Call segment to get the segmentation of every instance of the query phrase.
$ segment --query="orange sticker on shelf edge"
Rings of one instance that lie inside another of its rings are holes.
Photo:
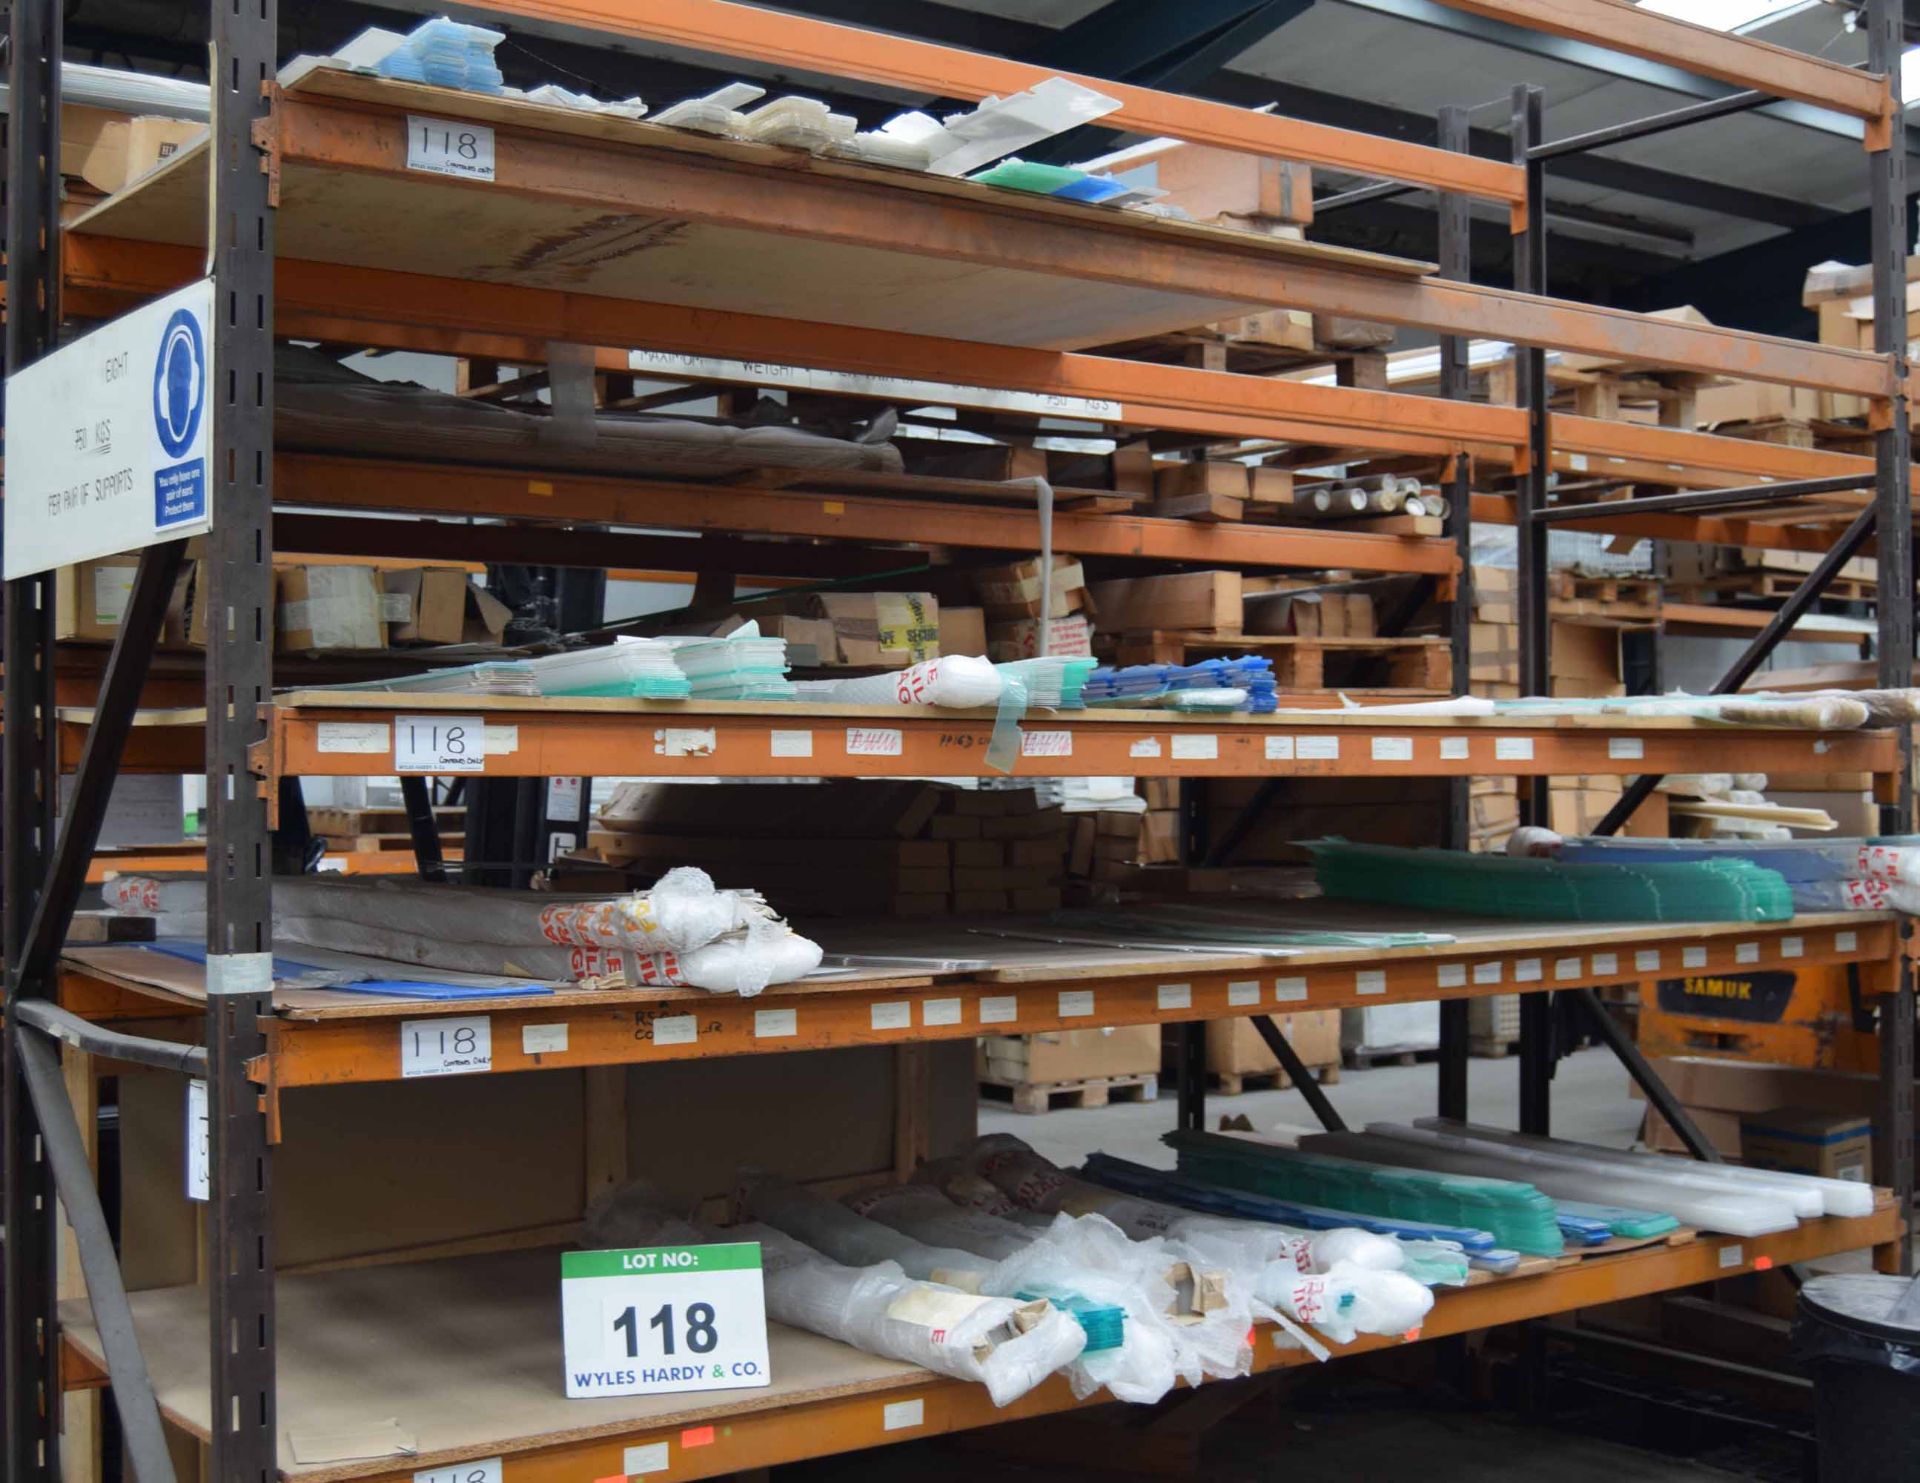
[[[712,1444],[715,1440],[715,1428],[711,1425],[683,1430],[680,1440],[683,1449],[690,1449]]]

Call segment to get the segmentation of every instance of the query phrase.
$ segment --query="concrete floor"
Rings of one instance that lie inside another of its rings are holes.
[[[1100,1151],[1157,1167],[1172,1168],[1175,1160],[1159,1138],[1174,1125],[1174,1108],[1170,1086],[1156,1103],[1113,1104],[1096,1110],[1061,1109],[1038,1115],[1015,1114],[999,1103],[980,1106],[979,1131],[1013,1133],[1059,1165],[1078,1164],[1089,1152]],[[1553,1132],[1559,1137],[1625,1148],[1638,1134],[1644,1104],[1629,1096],[1629,1076],[1608,1050],[1594,1048],[1578,1052],[1559,1064],[1553,1086]],[[1350,1126],[1358,1128],[1371,1121],[1405,1121],[1434,1113],[1438,1071],[1433,1063],[1344,1071],[1338,1085],[1327,1088],[1329,1099]],[[1469,1107],[1474,1118],[1500,1127],[1518,1125],[1518,1057],[1469,1061]],[[1280,1126],[1318,1130],[1318,1122],[1297,1090],[1208,1097],[1208,1124],[1213,1127],[1223,1115],[1245,1114],[1260,1132]]]

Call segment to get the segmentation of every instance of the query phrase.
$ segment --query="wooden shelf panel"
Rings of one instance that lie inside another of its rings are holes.
[[[774,1383],[765,1390],[585,1401],[563,1399],[555,1252],[535,1252],[282,1277],[276,1287],[282,1476],[303,1483],[409,1483],[420,1470],[498,1456],[506,1483],[565,1483],[630,1475],[630,1448],[653,1448],[663,1478],[696,1479],[1075,1409],[1065,1380],[1054,1378],[1008,1407],[995,1409],[981,1386],[946,1379],[775,1324],[769,1338]],[[1866,1218],[1809,1220],[1790,1232],[1747,1240],[1714,1236],[1560,1263],[1543,1272],[1439,1291],[1420,1337],[1434,1339],[1891,1242],[1902,1228],[1890,1202]],[[208,1435],[208,1362],[204,1290],[177,1288],[131,1294],[136,1325],[163,1411],[197,1437]],[[392,1416],[417,1445],[413,1456],[296,1464],[292,1449],[302,1441]],[[100,1342],[84,1299],[62,1304],[64,1340],[80,1362],[67,1371],[78,1385],[101,1363]],[[1261,1372],[1314,1362],[1266,1327],[1255,1333],[1255,1368]],[[1390,1347],[1405,1339],[1363,1339],[1340,1354]]]
[[[281,991],[255,1077],[271,1088],[401,1079],[402,1022],[446,1015],[485,1015],[490,1025],[493,1072],[698,1059],[1294,1012],[1849,963],[1883,971],[1896,951],[1892,919],[1868,914],[1810,913],[1785,923],[1586,925],[1459,921],[1318,901],[1274,905],[1275,925],[1450,931],[1456,942],[1412,948],[1308,948],[1284,959],[1254,954],[1064,948],[936,929],[879,941],[847,938],[852,929],[826,922],[818,932],[828,949],[992,960],[992,969],[944,972],[907,963],[887,978],[778,986],[750,999],[686,989],[571,990],[537,998],[421,1002],[326,991]],[[112,1018],[124,992],[169,999],[190,1015],[205,1001],[199,966],[135,948],[106,946],[70,950],[61,997],[77,1012]],[[564,1025],[564,1050],[527,1053],[524,1031]],[[1005,920],[1012,930],[1045,932],[1044,920]],[[674,1021],[669,1044],[654,1033],[663,1018]]]
[[[1093,208],[906,172],[885,171],[462,92],[319,70],[288,85],[275,113],[280,252],[291,259],[624,298],[666,297],[675,304],[1060,350],[1181,328],[1282,304],[1456,334],[1483,335],[1644,363],[1885,397],[1893,390],[1890,358],[1424,277],[1427,265]],[[203,154],[191,150],[75,221],[74,235],[193,248],[205,234]],[[456,181],[405,169],[407,113],[486,123],[496,131],[496,180]],[[406,322],[409,305],[394,301],[385,317]]]

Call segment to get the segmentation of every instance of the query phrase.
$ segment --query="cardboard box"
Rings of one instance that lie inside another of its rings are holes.
[[[1274,1072],[1279,1063],[1247,1018],[1208,1021],[1206,1035],[1208,1071],[1231,1075],[1256,1075]],[[1321,1010],[1271,1016],[1305,1066],[1314,1067],[1339,1064],[1341,1057],[1339,1010]]]
[[[111,641],[118,636],[139,564],[138,556],[116,556],[88,561],[57,569],[55,576],[55,638],[61,640]]]
[[[1023,1036],[986,1036],[978,1041],[977,1063],[983,1079],[1015,1083],[1040,1084],[1149,1073],[1157,1074],[1160,1064],[1161,1028],[1156,1024],[1082,1030],[1047,1032]]]
[[[78,177],[96,190],[110,195],[173,157],[207,134],[207,124],[156,116],[126,116],[105,110],[69,105],[62,108],[61,174]]]
[[[349,651],[379,650],[387,647],[378,571],[370,566],[339,564],[280,567],[276,611],[279,649],[284,652]]]
[[[1103,630],[1110,633],[1187,629],[1203,629],[1236,632],[1242,630],[1243,578],[1238,571],[1202,571],[1095,582],[1089,590]]]
[[[978,569],[972,576],[989,620],[1041,617],[1043,570],[1037,557],[1003,565]],[[1085,570],[1077,558],[1055,554],[1050,584],[1045,584],[1050,617],[1060,618],[1081,611],[1087,606]]]
[[[770,614],[757,619],[762,636],[785,639],[789,664],[798,668],[828,667],[837,664],[839,649],[838,638],[833,623],[823,618],[802,617],[790,614]]]
[[[802,615],[823,618],[831,623],[836,636],[837,664],[893,670],[939,656],[939,604],[931,593],[878,592],[874,593],[818,593],[807,599]]]
[[[1294,502],[1294,475],[1290,469],[1265,466],[1253,466],[1248,469],[1248,498],[1251,503],[1274,506],[1291,506]]]
[[[1126,182],[1164,191],[1163,204],[1178,206],[1197,221],[1270,232],[1279,225],[1307,225],[1313,220],[1310,166],[1162,138],[1135,145],[1093,163],[1096,172]]]
[[[469,580],[466,569],[455,567],[409,567],[383,570],[380,585],[388,601],[384,611],[389,623],[388,639],[395,644],[450,645],[462,643],[465,633]]]
[[[1805,1111],[1872,1117],[1879,1094],[1878,1077],[1872,1073],[1809,1069],[1773,1063],[1688,1057],[1655,1058],[1651,1063],[1716,1148],[1729,1158],[1741,1156],[1741,1119],[1784,1107]],[[1649,1108],[1642,1133],[1650,1147],[1675,1152],[1684,1147],[1666,1123]],[[1887,1166],[1883,1153],[1876,1148],[1874,1169],[1884,1171]],[[1641,1097],[1637,1085],[1630,1085],[1631,1096]]]
[[[1155,462],[1149,442],[1142,438],[1123,443],[1117,443],[1111,456],[1112,484],[1115,491],[1145,497],[1154,494]]]
[[[1871,1167],[1872,1119],[1856,1114],[1778,1108],[1741,1118],[1741,1153],[1743,1162],[1756,1167],[1868,1183]]]
[[[1039,621],[1035,619],[1020,619],[1006,622],[995,622],[988,625],[987,657],[996,662],[1006,662],[1038,656]],[[1093,629],[1081,613],[1049,620],[1049,654],[1068,657],[1091,657]]]
[[[983,656],[987,647],[985,613],[983,608],[943,605],[939,609],[938,640],[941,653],[948,655]]]

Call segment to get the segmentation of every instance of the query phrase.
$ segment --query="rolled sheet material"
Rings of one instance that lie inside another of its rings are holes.
[[[1732,1190],[1784,1195],[1793,1199],[1796,1214],[1857,1218],[1873,1213],[1874,1193],[1868,1184],[1789,1172],[1696,1161],[1679,1162],[1669,1155],[1621,1150],[1564,1139],[1542,1137],[1439,1118],[1419,1118],[1412,1126],[1514,1149],[1529,1149],[1587,1159],[1635,1171],[1675,1167],[1692,1180],[1723,1185]],[[1807,1202],[1806,1191],[1818,1192],[1818,1207]]]
[[[1304,1149],[1358,1159],[1490,1178],[1522,1180],[1552,1196],[1667,1211],[1688,1225],[1733,1235],[1756,1236],[1794,1229],[1799,1224],[1789,1200],[1732,1193],[1722,1187],[1642,1175],[1608,1173],[1606,1166],[1549,1160],[1531,1164],[1506,1157],[1495,1146],[1401,1125],[1375,1124],[1365,1133],[1319,1134],[1299,1140]]]
[[[1005,1406],[1077,1360],[1086,1340],[1078,1323],[1051,1303],[984,1296],[913,1279],[890,1261],[855,1268],[835,1262],[787,1234],[766,1225],[750,1224],[718,1230],[681,1221],[659,1212],[647,1187],[630,1185],[604,1194],[587,1212],[584,1234],[596,1246],[615,1249],[663,1243],[760,1242],[767,1312],[774,1320],[849,1344],[866,1352],[919,1365],[937,1373],[984,1384],[996,1406]]]

